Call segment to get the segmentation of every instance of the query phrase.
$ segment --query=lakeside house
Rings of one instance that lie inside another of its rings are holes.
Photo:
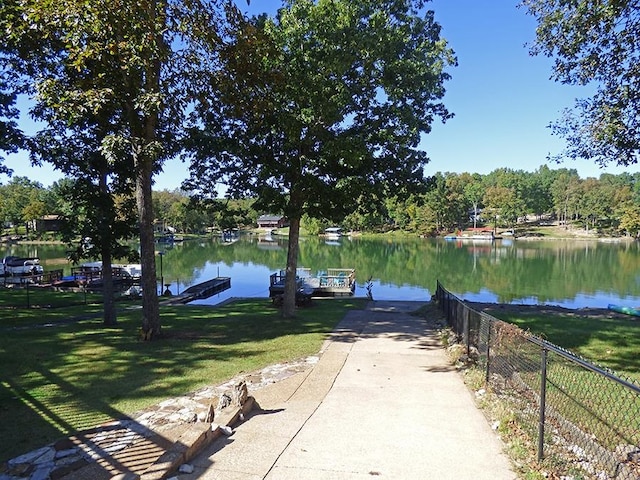
[[[281,228],[288,226],[288,221],[285,216],[279,215],[275,215],[265,214],[260,216],[257,220],[258,228],[272,230],[270,229]]]
[[[63,219],[58,215],[44,215],[43,217],[36,219],[31,220],[29,226],[31,230],[41,233],[46,232],[56,232],[61,230]]]

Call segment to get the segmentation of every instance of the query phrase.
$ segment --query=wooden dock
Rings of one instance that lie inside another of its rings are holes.
[[[231,281],[230,277],[217,277],[205,282],[189,287],[178,295],[172,297],[168,297],[164,304],[185,304],[198,299],[208,298],[216,294],[231,288]]]
[[[353,295],[356,286],[355,273],[355,269],[330,268],[325,271],[319,272],[313,276],[308,268],[298,268],[297,276],[298,286],[298,290],[309,294],[313,296],[333,297]],[[284,293],[285,274],[284,270],[271,275],[269,289],[270,297],[275,297]]]

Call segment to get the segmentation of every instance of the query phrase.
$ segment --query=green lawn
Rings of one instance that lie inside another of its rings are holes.
[[[637,445],[640,428],[640,399],[632,390],[562,359],[551,352],[547,366],[546,404],[550,411],[593,437],[602,446],[613,452],[622,444]],[[640,321],[631,317],[608,318],[606,314],[580,316],[580,312],[561,314],[534,312],[529,313],[501,310],[489,312],[500,319],[514,324],[530,332],[578,355],[593,363],[606,367],[625,379],[640,383],[640,359],[637,354],[640,349]],[[521,360],[529,356],[530,369],[524,368],[519,371],[518,378],[534,392],[540,391],[540,372],[537,367],[540,361],[540,352],[536,348],[526,347],[517,351],[523,356]],[[526,414],[522,416],[524,425],[535,431],[538,419]],[[523,404],[516,404],[511,408],[521,409]],[[522,395],[518,393],[512,397],[521,399]],[[521,411],[531,413],[530,409],[526,408]],[[535,442],[535,434],[530,441]]]
[[[31,285],[27,288],[23,287],[10,287],[0,286],[0,309],[13,308],[48,308],[67,307],[73,305],[83,305],[89,303],[101,302],[102,296],[99,294],[87,292],[86,294],[82,292],[57,292],[47,289]]]
[[[619,374],[640,381],[640,319],[633,317],[625,318],[621,317],[611,318],[592,316],[579,316],[579,311],[574,314],[559,314],[555,315],[534,313],[517,313],[506,311],[491,311],[491,315],[515,325],[574,353],[594,363],[606,367]]]
[[[207,385],[219,384],[241,372],[251,372],[273,363],[290,360],[317,353],[326,336],[349,309],[362,307],[362,299],[338,299],[314,302],[310,308],[299,309],[296,319],[283,319],[266,298],[239,301],[220,307],[189,306],[161,307],[163,338],[153,342],[140,342],[141,309],[120,310],[117,327],[104,328],[99,317],[64,323],[59,321],[101,311],[98,305],[63,308],[0,309],[0,360],[2,367],[0,378],[0,438],[13,440],[0,442],[0,462],[43,445],[74,431],[94,426],[108,419],[122,417],[167,398],[185,394]],[[28,328],[28,326],[54,323],[50,327]]]

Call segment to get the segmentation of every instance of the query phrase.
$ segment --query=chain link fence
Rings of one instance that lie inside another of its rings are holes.
[[[519,428],[531,441],[539,461],[553,457],[558,468],[564,476],[569,471],[579,471],[583,478],[627,480],[640,479],[640,385],[635,381],[618,376],[559,347],[485,313],[476,311],[446,290],[438,281],[436,298],[459,342],[465,346],[467,355],[476,358],[480,367],[484,369],[486,384],[516,414]]]

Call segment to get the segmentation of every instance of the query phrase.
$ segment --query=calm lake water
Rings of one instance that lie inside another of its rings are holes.
[[[299,266],[310,267],[312,271],[330,268],[356,268],[357,282],[356,295],[365,297],[367,280],[371,277],[373,298],[377,300],[427,300],[435,291],[437,279],[449,290],[468,301],[561,305],[569,308],[606,307],[610,302],[632,306],[640,306],[640,246],[637,242],[557,241],[505,240],[493,242],[449,241],[434,239],[377,240],[344,237],[338,241],[325,242],[321,237],[301,238]],[[231,289],[196,303],[215,304],[231,297],[268,297],[269,275],[283,268],[286,263],[286,239],[274,236],[270,239],[248,234],[230,244],[218,239],[192,240],[170,246],[158,244],[158,250],[163,252],[162,276],[174,294],[189,286],[219,276],[231,277]],[[71,265],[65,258],[65,247],[58,245],[16,245],[0,249],[0,255],[39,256],[46,271],[61,268],[70,273]]]

